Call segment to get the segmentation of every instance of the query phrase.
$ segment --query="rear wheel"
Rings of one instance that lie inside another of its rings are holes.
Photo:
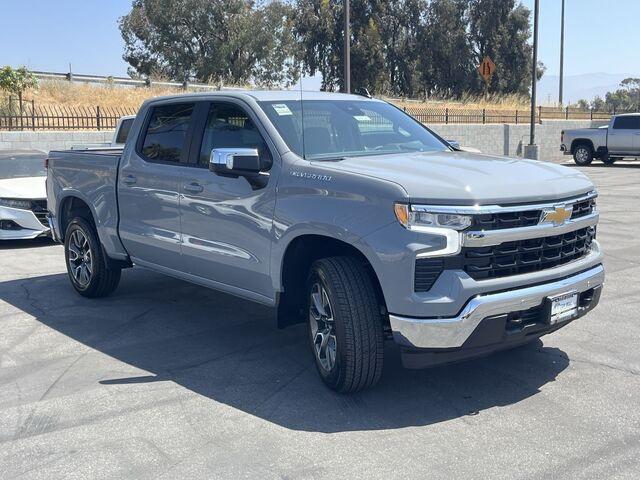
[[[591,164],[593,160],[593,150],[589,144],[583,143],[575,147],[573,155],[574,160],[577,165],[584,166]]]
[[[383,339],[382,316],[372,281],[364,267],[356,259],[349,257],[331,257],[316,261],[312,266],[307,283],[309,320],[308,327],[310,343],[317,369],[322,379],[329,388],[342,393],[349,393],[363,390],[376,384],[380,378],[383,364]]]
[[[95,230],[92,224],[84,218],[76,217],[70,223],[66,231],[64,244],[65,250],[65,257],[68,274],[73,287],[81,295],[87,297],[103,297],[108,295],[116,289],[120,281],[121,269],[107,267],[102,249]]]

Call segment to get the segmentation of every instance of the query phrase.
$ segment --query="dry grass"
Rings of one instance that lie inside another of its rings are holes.
[[[35,99],[36,106],[94,107],[98,105],[103,108],[115,108],[136,109],[148,98],[164,95],[182,93],[182,89],[173,89],[154,86],[150,88],[144,87],[122,87],[110,85],[99,85],[71,83],[63,81],[43,81],[38,90],[29,93],[26,97]],[[390,98],[386,99],[401,107],[415,108],[426,107],[434,107],[456,109],[478,109],[505,110],[528,109],[528,98],[514,95],[490,95],[486,97],[467,94],[460,99],[441,99],[417,100]]]
[[[401,107],[413,108],[426,107],[435,107],[455,109],[476,109],[505,110],[530,109],[529,98],[517,95],[503,95],[491,94],[486,97],[467,93],[461,99],[431,98],[427,100],[414,100],[389,98],[388,100]]]
[[[41,106],[93,107],[136,109],[148,98],[178,93],[182,90],[157,87],[122,87],[110,85],[105,86],[86,84],[78,84],[60,81],[41,82],[39,89],[27,94],[29,99],[33,98],[36,105]]]

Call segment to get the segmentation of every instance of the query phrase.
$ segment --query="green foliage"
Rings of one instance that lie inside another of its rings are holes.
[[[591,108],[598,111],[640,111],[640,78],[629,77],[623,80],[620,84],[620,88],[612,92],[607,92],[604,99],[597,95],[591,103],[581,98],[575,105],[581,108]]]
[[[261,85],[288,84],[296,78],[294,47],[295,43],[289,21],[292,7],[286,3],[278,1],[257,5],[253,1],[233,0],[134,0],[131,12],[120,19],[120,28],[125,44],[124,58],[131,66],[131,73],[139,76],[172,78],[178,80],[194,79],[214,83],[241,84],[251,82]]]
[[[269,87],[294,83],[300,73],[299,66],[309,75],[322,74],[322,89],[335,91],[343,85],[343,42],[344,0],[206,0],[134,0],[131,12],[120,20],[120,27],[126,45],[124,58],[131,66],[131,73],[140,76],[157,76],[179,80],[187,78],[201,81],[240,84],[250,83]],[[531,75],[530,10],[513,0],[351,0],[351,42],[352,88],[363,87],[374,93],[413,97],[420,95],[456,97],[484,92],[484,84],[476,68],[484,56],[489,55],[498,68],[489,86],[489,93],[528,95]],[[545,67],[540,63],[537,75],[542,76]]]
[[[24,66],[14,70],[11,66],[5,66],[0,71],[0,90],[6,91],[8,93],[18,95],[21,99],[24,92],[30,89],[36,89],[38,86],[37,78]]]

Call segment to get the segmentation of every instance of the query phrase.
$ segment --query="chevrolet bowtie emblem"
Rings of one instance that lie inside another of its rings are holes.
[[[544,210],[540,223],[552,223],[557,226],[564,224],[567,220],[571,218],[573,209],[564,207],[555,207],[554,209]]]

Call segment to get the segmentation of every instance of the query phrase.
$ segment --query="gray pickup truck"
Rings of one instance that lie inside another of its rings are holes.
[[[608,125],[596,128],[586,128],[561,131],[561,150],[566,155],[572,155],[576,164],[583,166],[589,165],[595,157],[607,165],[611,165],[623,157],[640,157],[640,113],[624,114],[613,116]]]
[[[278,327],[306,322],[311,350],[320,376],[329,387],[342,392],[354,392],[374,385],[382,374],[384,340],[396,341],[405,367],[418,368],[475,357],[526,344],[584,315],[598,304],[604,277],[601,251],[595,238],[598,219],[594,186],[581,172],[548,163],[460,152],[399,109],[383,101],[334,93],[303,93],[247,91],[183,95],[149,100],[141,107],[123,151],[51,151],[46,184],[53,236],[63,244],[70,283],[82,296],[97,297],[112,293],[118,284],[122,269],[136,265],[274,307]]]

